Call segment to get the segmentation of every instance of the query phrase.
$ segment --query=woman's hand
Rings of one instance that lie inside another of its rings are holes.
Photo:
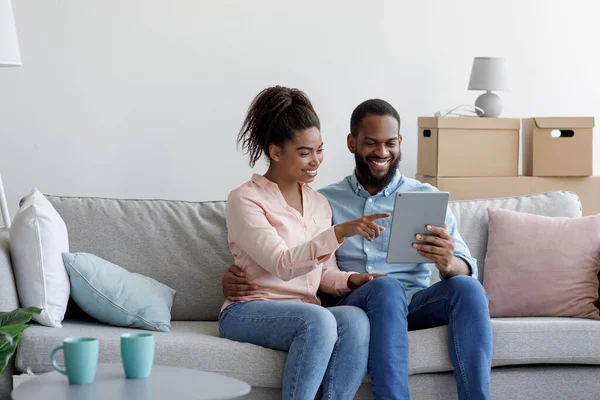
[[[375,220],[389,217],[390,213],[376,213],[371,215],[366,216],[339,224],[335,225],[334,229],[338,242],[342,242],[343,238],[351,237],[357,235],[362,236],[371,242],[374,238],[378,238],[380,234],[384,229],[383,227],[378,225],[373,222]]]
[[[386,274],[378,274],[351,274],[348,279],[347,284],[348,288],[352,290],[356,289],[361,286],[370,281],[378,277],[387,276]]]

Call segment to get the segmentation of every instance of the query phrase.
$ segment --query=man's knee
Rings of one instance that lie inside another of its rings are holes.
[[[367,283],[365,285],[369,292],[368,296],[373,299],[382,299],[384,300],[383,304],[388,304],[397,307],[402,306],[407,307],[407,297],[405,288],[399,280],[388,276],[383,277],[378,277]]]
[[[464,275],[460,275],[448,279],[454,294],[457,298],[465,301],[475,306],[480,306],[487,309],[488,305],[488,297],[481,283],[472,277]]]

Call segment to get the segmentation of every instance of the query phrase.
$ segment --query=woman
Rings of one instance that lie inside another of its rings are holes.
[[[340,296],[380,275],[341,272],[336,265],[334,253],[346,237],[361,235],[371,241],[383,229],[372,221],[390,214],[376,214],[331,227],[331,210],[325,198],[307,185],[314,180],[323,158],[323,145],[320,133],[320,122],[308,98],[302,91],[277,86],[263,90],[252,102],[237,140],[249,155],[251,168],[265,154],[270,165],[264,176],[254,174],[251,180],[231,192],[227,204],[227,223],[230,249],[238,266],[242,267],[248,279],[259,288],[256,294],[244,297],[238,302],[225,301],[219,321],[221,335],[226,338],[288,352],[282,385],[283,399],[313,400],[322,383],[324,399],[353,399],[366,373],[369,342],[369,321],[362,309],[346,306],[326,308],[320,306],[317,290]]]

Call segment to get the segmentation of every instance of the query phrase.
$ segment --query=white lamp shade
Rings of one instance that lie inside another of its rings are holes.
[[[0,67],[5,66],[21,66],[21,59],[15,23],[12,7],[11,0],[0,0]]]
[[[473,62],[468,89],[471,90],[483,90],[490,91],[495,90],[499,91],[508,90],[508,74],[506,61],[504,58],[484,57],[476,57]]]

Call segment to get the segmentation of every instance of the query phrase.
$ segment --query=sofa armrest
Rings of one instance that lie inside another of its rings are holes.
[[[19,303],[16,285],[11,262],[8,230],[0,227],[0,311],[9,311],[19,307]]]
[[[14,364],[15,357],[13,356],[9,361],[6,367],[0,374],[0,400],[11,400],[11,393],[13,388],[13,384]]]
[[[19,307],[19,303],[15,281],[11,262],[8,230],[0,227],[0,311],[9,311]],[[14,372],[14,355],[9,361],[7,366],[0,374],[0,400],[9,400],[12,389],[12,376]]]

